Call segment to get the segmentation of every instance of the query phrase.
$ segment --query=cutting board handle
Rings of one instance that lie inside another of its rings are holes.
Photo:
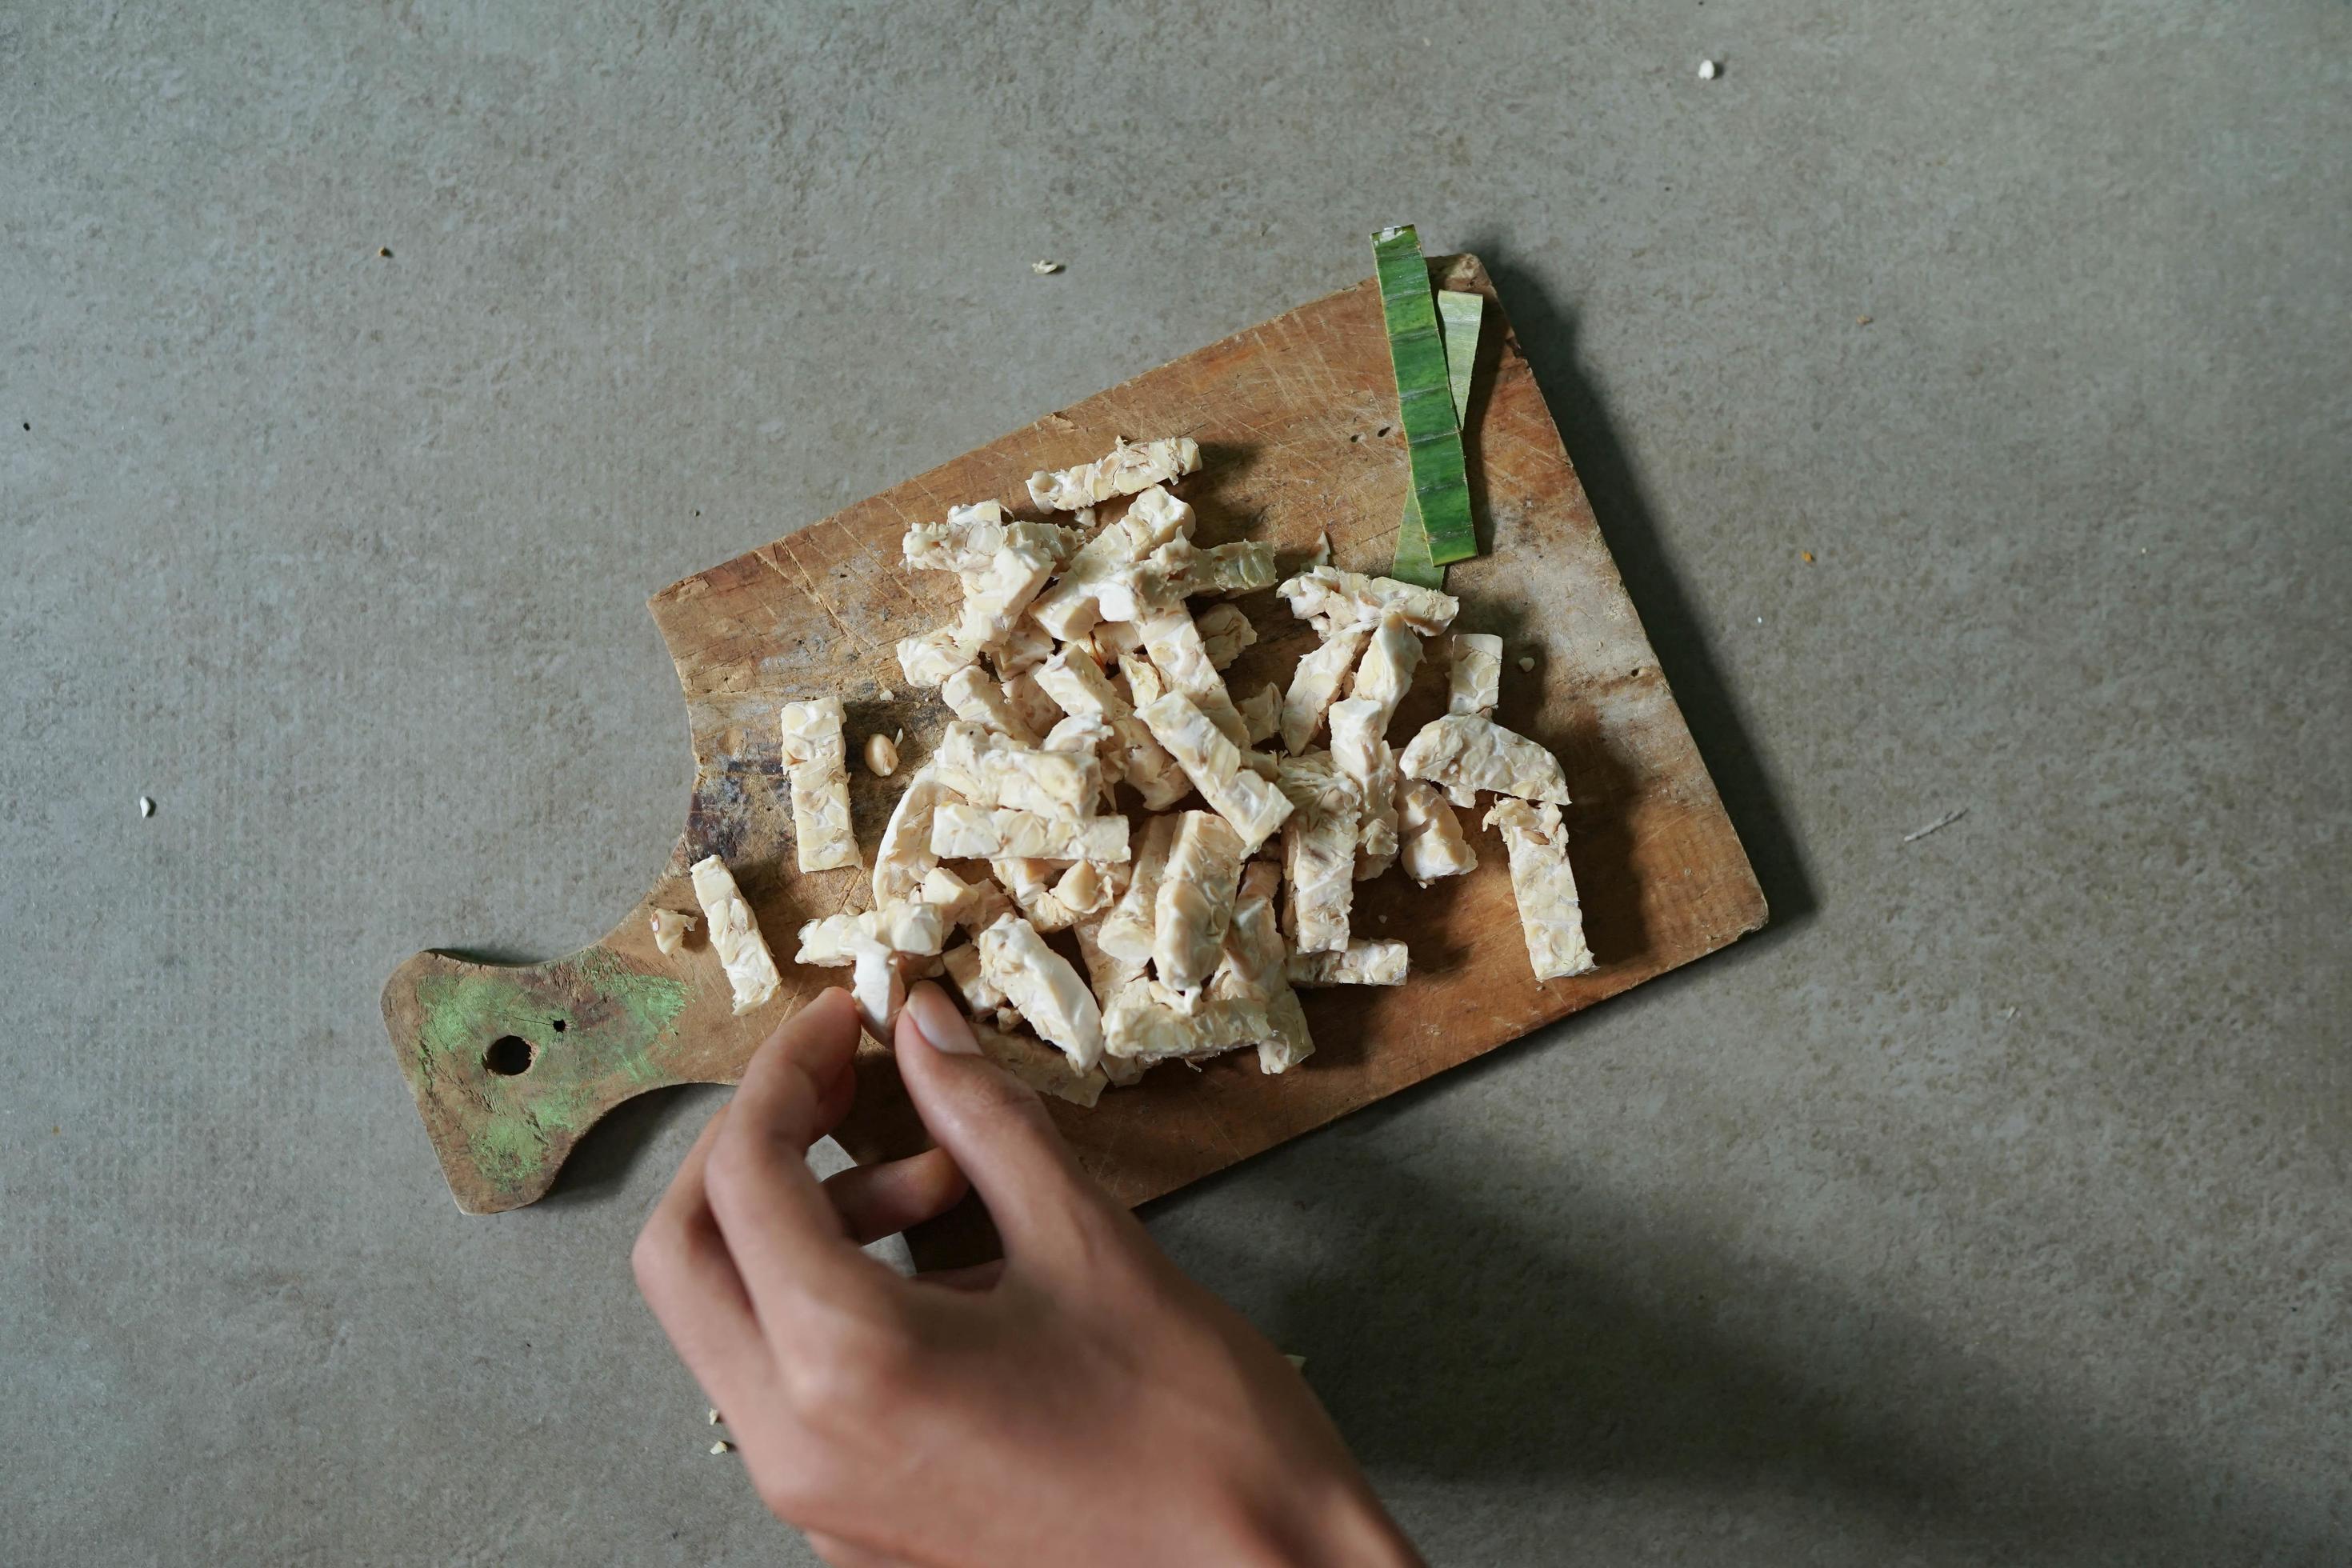
[[[614,949],[609,939],[563,958],[534,964],[484,963],[440,950],[417,953],[392,973],[382,997],[386,1027],[458,1206],[467,1213],[490,1213],[527,1205],[544,1195],[579,1138],[613,1107],[644,1091],[705,1078],[696,1063],[673,1059],[677,1021],[693,994],[687,979],[650,953],[653,964]]]

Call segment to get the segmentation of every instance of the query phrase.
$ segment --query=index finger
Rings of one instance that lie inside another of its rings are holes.
[[[839,1111],[827,1094],[847,1070],[860,1037],[860,1024],[848,994],[837,988],[825,990],[783,1024],[754,1055],[708,1157],[703,1181],[709,1206],[762,1325],[768,1329],[799,1300],[811,1295],[835,1298],[874,1287],[876,1272],[896,1278],[856,1247],[806,1160],[806,1151]]]

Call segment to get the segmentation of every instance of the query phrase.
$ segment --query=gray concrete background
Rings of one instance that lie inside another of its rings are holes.
[[[646,594],[1108,384],[1368,273],[1365,232],[1397,217],[1492,261],[1636,599],[1780,913],[1769,935],[1157,1207],[1152,1226],[1176,1256],[1297,1352],[1406,1525],[1445,1563],[2329,1563],[2352,1555],[2347,712],[2352,458],[2352,12],[2329,0],[2267,4],[994,7],[17,3],[0,10],[0,616],[7,699],[1,763],[0,1557],[17,1563],[802,1562],[708,1441],[701,1402],[632,1294],[625,1245],[714,1093],[679,1093],[625,1115],[549,1204],[495,1220],[455,1214],[379,1029],[377,987],[412,949],[452,942],[544,956],[591,939],[640,894],[677,830],[689,763]]]

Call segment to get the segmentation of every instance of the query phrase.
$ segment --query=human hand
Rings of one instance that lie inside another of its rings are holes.
[[[895,1052],[912,1102],[940,1147],[817,1182],[804,1154],[849,1109],[859,1025],[847,994],[829,989],[781,1026],[753,1057],[735,1098],[708,1126],[645,1226],[632,1256],[638,1284],[662,1326],[724,1419],[761,1498],[835,1565],[1417,1563],[1303,1379],[1261,1334],[1166,1259],[1139,1222],[1083,1173],[1034,1094],[981,1056],[967,1023],[934,984],[915,986],[897,1024]],[[963,1194],[967,1173],[997,1225],[1007,1256],[982,1268],[904,1278],[858,1247],[947,1210]]]

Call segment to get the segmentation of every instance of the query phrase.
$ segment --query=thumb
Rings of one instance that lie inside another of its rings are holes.
[[[902,1079],[923,1124],[967,1175],[986,1205],[1011,1256],[1045,1261],[1087,1251],[1098,1242],[1102,1217],[1117,1207],[1078,1164],[1036,1094],[983,1056],[970,1024],[935,984],[924,983],[911,990],[897,1021],[895,1050]]]

